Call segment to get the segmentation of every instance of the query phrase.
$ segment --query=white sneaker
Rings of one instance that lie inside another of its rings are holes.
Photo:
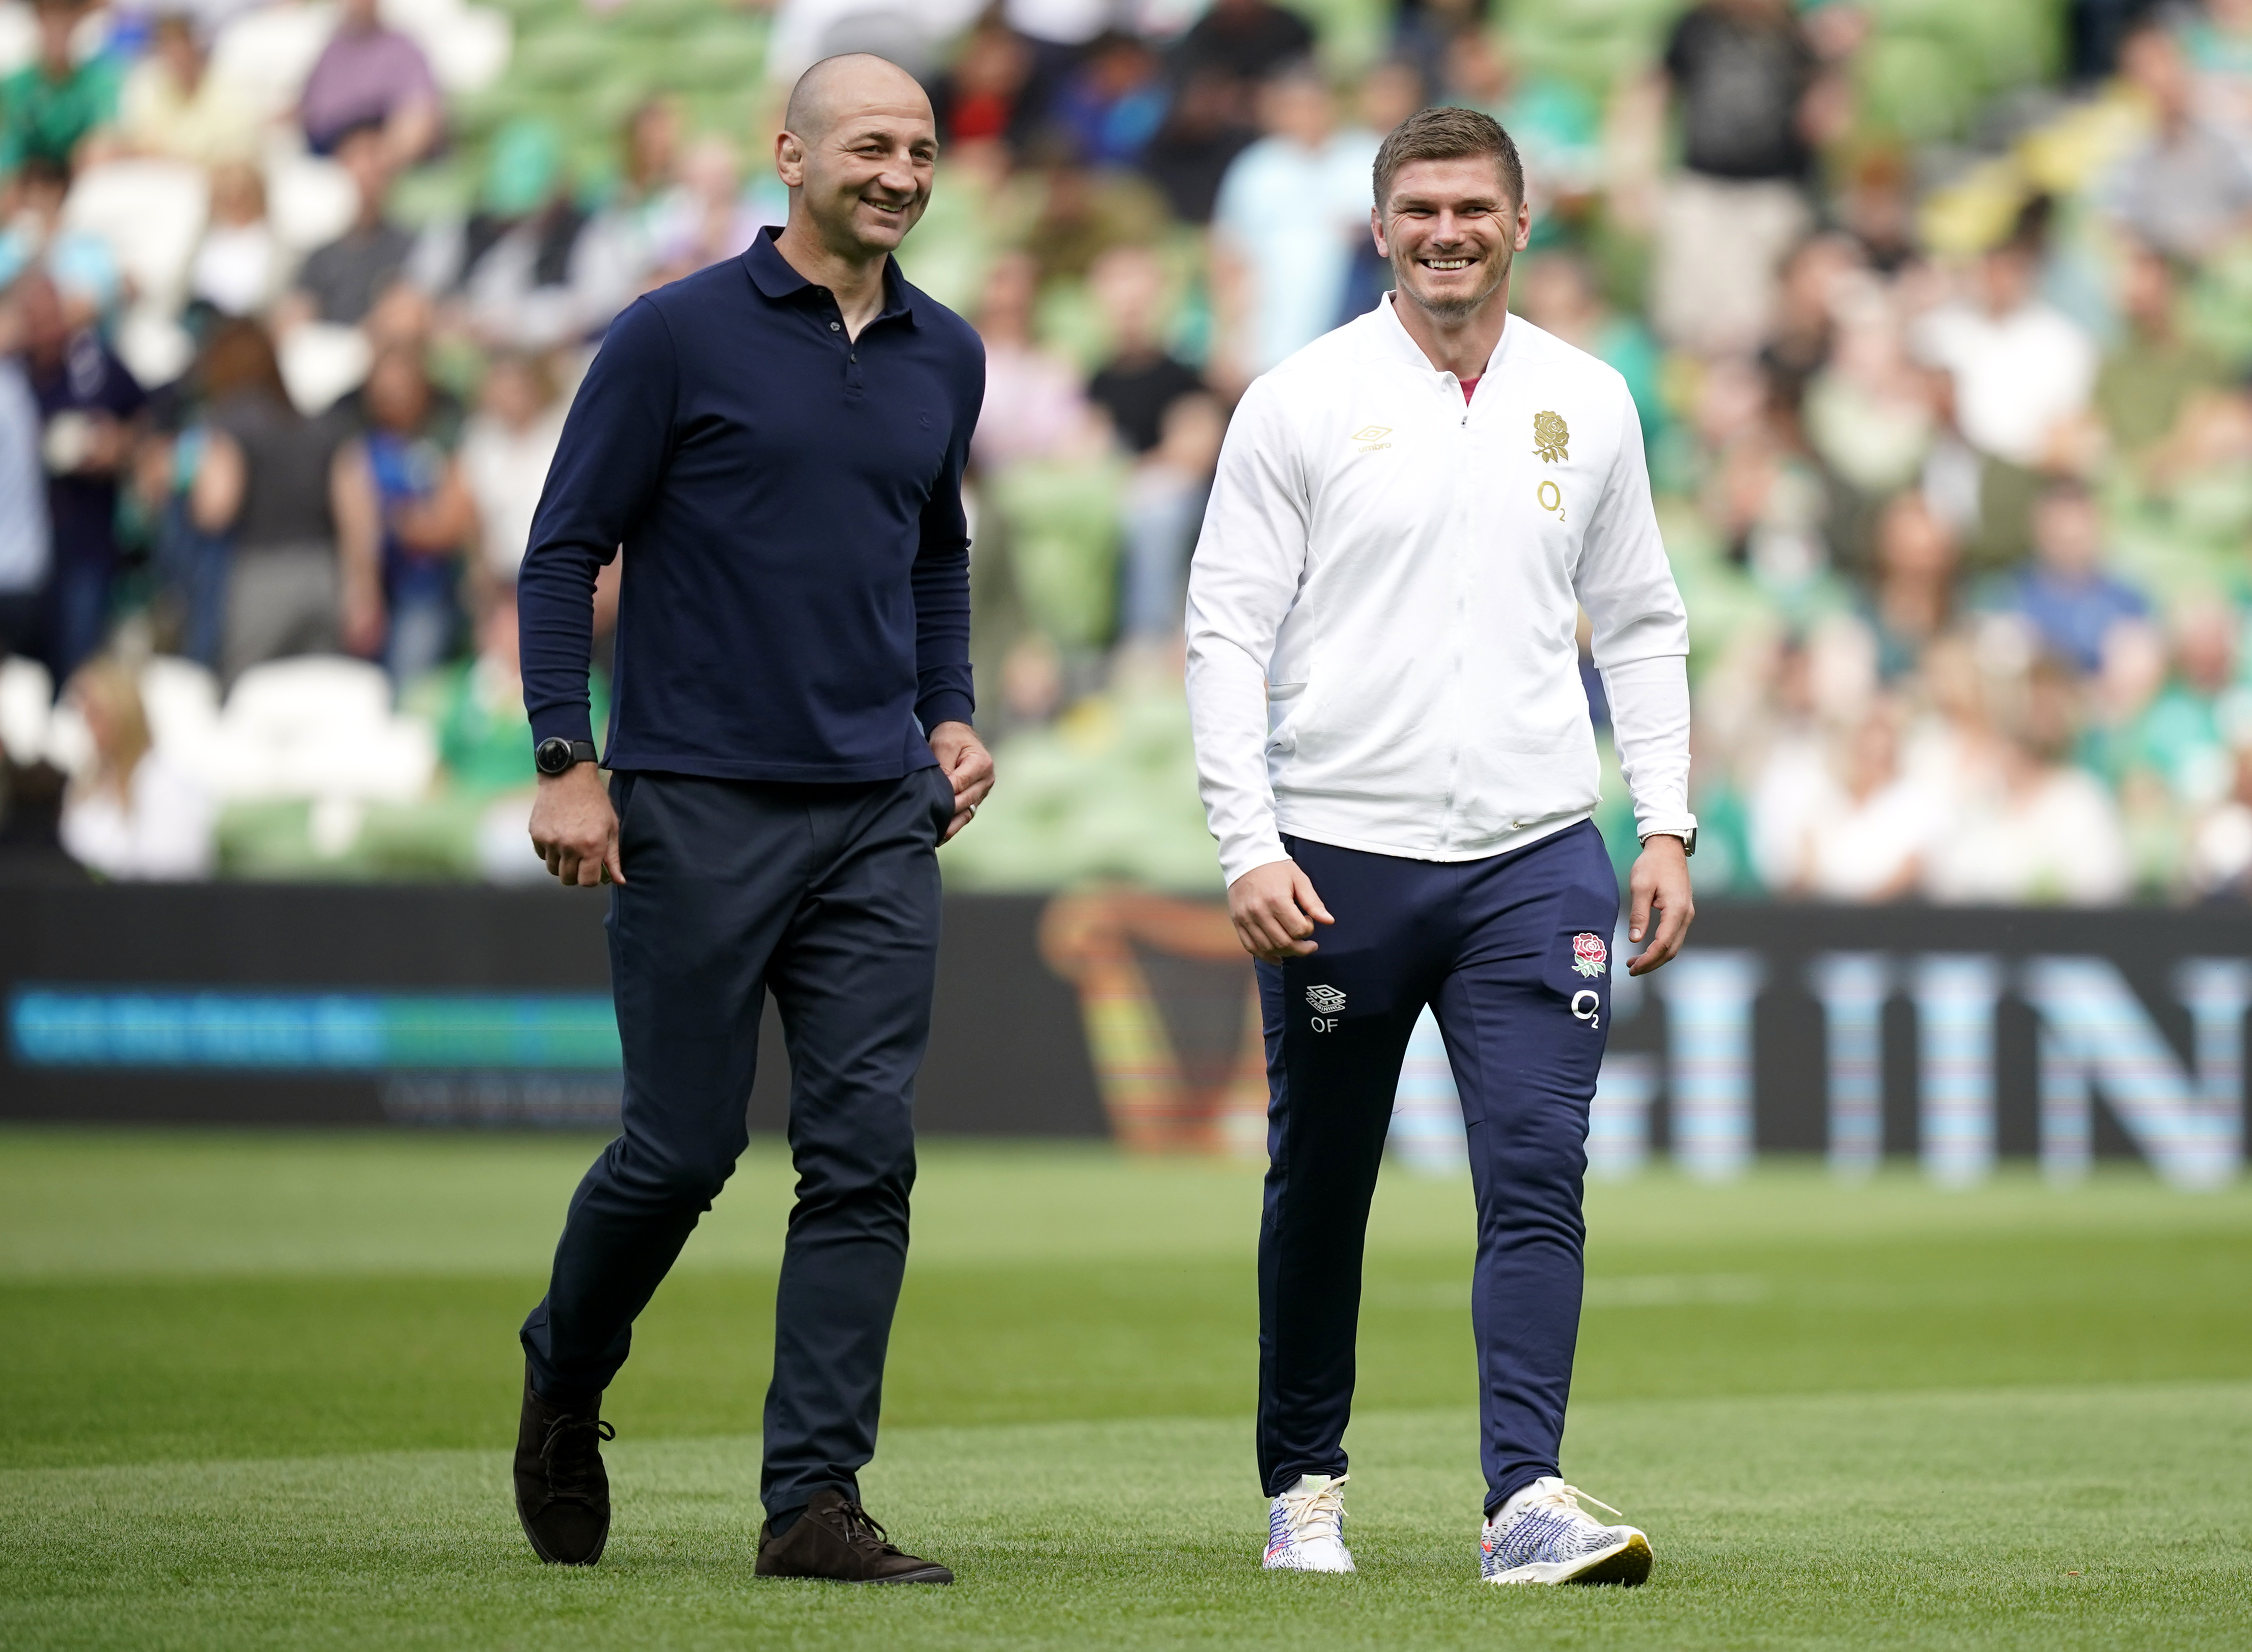
[[[1354,1572],[1353,1560],[1342,1542],[1344,1508],[1342,1488],[1350,1475],[1331,1476],[1303,1475],[1295,1488],[1275,1497],[1271,1504],[1269,1542],[1263,1558],[1263,1568],[1337,1573]]]
[[[1604,1526],[1580,1509],[1581,1500],[1616,1516],[1618,1512],[1555,1477],[1544,1477],[1512,1497],[1482,1529],[1481,1580],[1496,1584],[1642,1584],[1649,1575],[1653,1558],[1646,1535],[1630,1525]]]

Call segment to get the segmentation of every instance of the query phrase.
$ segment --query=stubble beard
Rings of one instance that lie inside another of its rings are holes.
[[[1419,293],[1401,268],[1402,260],[1394,258],[1394,289],[1442,324],[1460,323],[1470,318],[1506,285],[1513,260],[1513,249],[1504,246],[1494,257],[1492,281],[1475,294],[1460,299],[1431,299]]]

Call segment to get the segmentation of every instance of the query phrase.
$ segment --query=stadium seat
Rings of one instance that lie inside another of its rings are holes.
[[[118,355],[142,385],[151,388],[171,385],[191,366],[197,349],[193,338],[176,317],[176,312],[167,306],[144,302],[131,308],[119,322],[114,341]]]
[[[76,705],[66,698],[56,704],[46,724],[42,759],[66,775],[76,776],[87,771],[96,758],[92,734]]]
[[[434,739],[426,724],[393,714],[390,683],[378,666],[335,656],[308,656],[267,663],[246,671],[234,685],[219,716],[210,778],[219,795],[231,799],[330,798],[366,802],[409,801],[425,792],[438,766]]]
[[[33,7],[18,0],[0,3],[0,75],[10,74],[31,64],[38,53],[38,32]],[[73,34],[73,49],[81,61],[102,48],[109,37],[110,16],[107,10],[96,8],[81,19]]]
[[[318,417],[365,380],[372,356],[367,337],[356,327],[316,322],[302,323],[288,333],[278,344],[279,366],[294,405],[308,417]]]
[[[31,6],[20,3],[0,4],[0,75],[10,74],[29,65],[37,54],[38,45],[36,24]]]
[[[581,87],[599,77],[612,61],[616,45],[601,30],[583,25],[548,29],[524,41],[516,53],[512,79],[520,86],[545,90],[561,90]]]
[[[413,37],[421,47],[441,88],[449,95],[482,90],[496,82],[509,66],[513,31],[508,14],[492,8],[464,6],[460,0],[386,0],[382,13],[387,24]]]
[[[715,17],[743,17],[742,9],[712,0],[633,0],[613,13],[617,25],[643,31],[671,34]]]
[[[351,177],[338,163],[309,154],[301,147],[280,142],[270,149],[264,162],[269,225],[277,239],[294,252],[303,253],[337,239],[351,223],[358,205]]]
[[[0,659],[0,750],[12,761],[27,764],[37,760],[45,751],[54,692],[53,680],[45,666],[26,656],[11,656]]]
[[[108,244],[143,302],[176,311],[184,288],[187,269],[208,215],[208,186],[205,173],[194,164],[167,159],[134,158],[105,162],[80,172],[63,206],[63,227],[98,237]]]
[[[208,669],[179,656],[156,656],[142,667],[138,684],[154,745],[198,774],[207,773],[212,761],[212,748],[219,737],[220,699],[217,679]]]
[[[222,717],[231,732],[294,739],[326,723],[346,732],[362,731],[387,720],[391,714],[392,688],[380,668],[365,661],[330,656],[309,656],[270,661],[245,670],[226,698]]]
[[[212,68],[253,97],[265,114],[276,116],[292,107],[335,25],[334,11],[327,6],[272,5],[242,13],[222,25],[212,45]]]
[[[438,23],[415,31],[430,60],[433,73],[448,94],[481,91],[497,83],[507,69],[512,54],[513,28],[508,15],[494,9],[481,7],[462,9]]]
[[[1019,462],[992,480],[990,503],[1008,525],[1011,561],[1027,615],[1036,628],[1066,649],[1095,649],[1106,642],[1116,621],[1120,505],[1124,477],[1120,467],[1108,460],[1039,459]]]
[[[770,72],[781,80],[793,80],[817,59],[838,52],[890,48],[886,54],[912,68],[935,53],[935,45],[970,25],[983,9],[977,0],[921,0],[912,7],[901,0],[798,0],[780,10],[769,41]]]
[[[759,32],[737,21],[714,20],[681,39],[674,67],[672,83],[685,88],[723,91],[755,82],[764,66],[764,40]]]

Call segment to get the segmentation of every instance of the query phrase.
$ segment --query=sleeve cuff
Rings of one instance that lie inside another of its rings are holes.
[[[1262,838],[1231,846],[1223,851],[1221,858],[1224,884],[1229,885],[1248,872],[1261,866],[1291,859],[1277,836],[1271,833]]]
[[[534,746],[552,738],[594,743],[589,707],[582,704],[547,708],[530,716]]]
[[[1658,835],[1673,835],[1686,837],[1698,829],[1697,817],[1693,814],[1682,813],[1653,816],[1637,820],[1637,830],[1638,840]]]
[[[963,691],[949,689],[935,692],[917,704],[915,714],[926,735],[942,724],[949,722],[973,723],[974,703],[970,694]]]

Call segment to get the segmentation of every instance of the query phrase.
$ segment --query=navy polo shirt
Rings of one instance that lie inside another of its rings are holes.
[[[969,545],[959,484],[984,392],[984,346],[968,324],[886,267],[884,310],[851,340],[832,295],[794,272],[763,232],[746,253],[641,297],[613,325],[574,399],[537,511],[518,583],[523,684],[534,737],[587,739],[593,589],[599,567],[624,552],[607,767],[744,780],[835,782],[894,779],[935,763],[924,731],[970,715]]]

